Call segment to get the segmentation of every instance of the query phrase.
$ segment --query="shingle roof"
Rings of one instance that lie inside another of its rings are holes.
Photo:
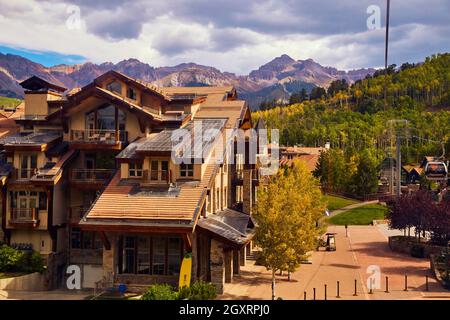
[[[208,153],[211,144],[214,140],[210,141],[210,140],[203,138],[212,131],[208,131],[212,129],[221,131],[226,123],[227,119],[198,119],[191,121],[185,126],[181,128],[187,131],[190,136],[191,148],[191,156],[184,154],[183,157],[194,157],[198,155],[204,155]],[[169,152],[183,150],[184,144],[173,143],[172,138],[175,132],[174,130],[164,130],[146,139],[146,141],[135,148],[137,152],[153,152],[158,151]],[[198,136],[196,131],[198,127],[201,129],[201,136]]]
[[[61,137],[62,136],[60,132],[36,132],[38,133],[22,134],[14,134],[0,139],[0,145],[40,145],[49,143]]]
[[[217,165],[213,164],[207,166],[203,177],[201,181],[197,183],[183,183],[178,185],[179,189],[178,195],[168,199],[168,195],[158,194],[152,195],[135,192],[139,187],[139,183],[121,183],[120,172],[115,175],[110,183],[94,204],[87,215],[85,224],[89,224],[89,220],[106,219],[124,219],[133,220],[137,222],[141,220],[172,221],[177,221],[181,220],[189,222],[193,220],[199,208],[200,201],[206,196],[206,189],[210,184]]]
[[[254,224],[250,216],[228,208],[214,214],[209,215],[205,218],[201,218],[198,222],[197,227],[208,231],[220,238],[225,239],[239,246],[244,245],[250,241],[254,234],[254,229],[253,231]]]

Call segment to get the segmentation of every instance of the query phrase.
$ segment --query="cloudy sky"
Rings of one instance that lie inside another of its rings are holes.
[[[136,58],[153,66],[173,65],[184,62],[193,62],[216,67],[223,71],[245,74],[281,54],[287,54],[296,59],[312,58],[322,64],[345,69],[364,67],[377,67],[383,65],[385,0],[146,0],[117,0],[99,1],[81,0],[51,1],[33,0],[0,0],[0,52],[18,53],[46,65],[91,61],[97,63],[107,61],[116,62],[128,58]],[[395,63],[422,61],[425,56],[438,52],[450,52],[450,0],[391,0],[391,25],[390,62]],[[371,6],[378,6],[381,10],[381,28],[368,28],[367,21],[376,26],[376,13]]]

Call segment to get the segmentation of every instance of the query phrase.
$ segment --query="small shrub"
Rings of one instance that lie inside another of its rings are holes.
[[[208,283],[201,281],[197,281],[189,287],[184,287],[180,290],[179,295],[179,299],[196,300],[214,300],[216,297],[216,287],[212,283]]]
[[[146,293],[142,296],[141,300],[177,300],[178,298],[178,292],[174,291],[173,287],[167,284],[156,284],[151,286],[150,286]]]
[[[0,246],[0,272],[23,272],[27,273],[38,272],[43,272],[45,269],[45,265],[43,260],[41,256],[38,252],[24,253],[20,251],[5,245]]]
[[[45,269],[45,265],[43,260],[41,256],[38,252],[33,252],[29,253],[23,253],[18,263],[17,268],[21,271],[29,273],[38,272],[43,272]]]
[[[23,254],[21,252],[14,249],[6,245],[2,245],[0,248],[0,272],[12,271],[16,271],[17,266],[19,263]]]

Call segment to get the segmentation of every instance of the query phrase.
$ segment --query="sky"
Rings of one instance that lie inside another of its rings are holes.
[[[321,64],[347,70],[365,67],[380,67],[384,65],[385,0],[164,0],[116,0],[102,1],[80,0],[0,0],[0,52],[19,54],[47,66],[64,63],[71,64],[89,61],[94,63],[111,62],[116,63],[127,58],[136,58],[155,67],[170,66],[185,62],[194,62],[238,74],[246,74],[282,54],[287,54],[295,59],[313,59]],[[434,53],[450,51],[450,0],[391,0],[390,63],[417,62]]]

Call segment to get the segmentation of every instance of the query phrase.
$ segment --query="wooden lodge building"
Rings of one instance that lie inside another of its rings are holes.
[[[1,224],[5,240],[10,246],[37,251],[47,260],[49,288],[64,286],[66,266],[76,264],[82,269],[82,288],[109,287],[125,284],[130,288],[144,288],[153,282],[177,284],[181,261],[185,253],[193,252],[192,280],[200,279],[213,282],[221,293],[225,282],[231,282],[233,277],[245,263],[254,230],[251,211],[259,181],[256,166],[239,160],[246,157],[234,151],[234,165],[227,155],[222,163],[214,161],[231,141],[225,139],[225,129],[252,129],[250,111],[245,101],[238,100],[233,87],[174,87],[158,88],[110,70],[81,89],[70,91],[34,76],[20,84],[25,90],[25,105],[23,114],[15,119],[19,131],[0,139],[3,160],[0,170],[2,210]],[[170,138],[175,129],[182,128],[192,135],[199,126],[203,134],[214,128],[223,144],[202,141],[203,153],[200,157],[194,151],[190,156],[196,162],[175,164],[170,155],[175,151]]]

